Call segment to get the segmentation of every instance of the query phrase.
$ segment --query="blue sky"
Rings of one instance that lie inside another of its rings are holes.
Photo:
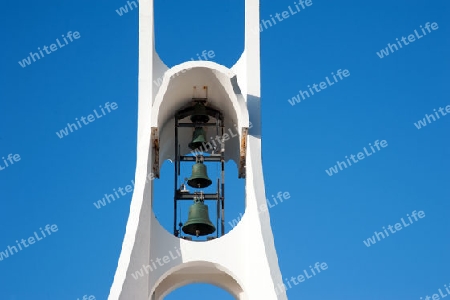
[[[449,5],[447,1],[320,1],[312,0],[312,5],[261,31],[261,66],[264,174],[267,196],[280,192],[290,192],[291,198],[269,209],[281,271],[285,279],[301,275],[317,262],[328,264],[326,270],[288,289],[288,299],[426,299],[450,286],[449,200],[450,150],[449,136],[450,116],[444,116],[449,101]],[[0,300],[69,300],[91,295],[106,300],[115,273],[125,230],[132,192],[99,209],[92,204],[114,189],[125,188],[134,178],[136,154],[137,113],[138,12],[136,8],[120,15],[115,11],[127,4],[125,0],[81,1],[67,3],[23,2],[4,2],[0,24],[3,46],[0,51],[0,200],[0,254],[22,239],[35,238],[33,243],[0,261]],[[231,68],[243,50],[244,1],[156,1],[156,49],[169,67],[188,60],[205,50],[215,51],[213,61]],[[161,174],[167,176],[156,183],[155,211],[164,226],[170,230],[172,197],[172,165],[165,162]],[[235,165],[228,163],[227,221],[234,219],[243,211],[243,181],[237,179]],[[173,292],[165,299],[233,299],[226,292],[212,286],[190,285]],[[267,1],[261,2],[261,18],[266,20],[295,6],[291,0]],[[94,109],[100,117],[60,139],[56,133],[83,116],[94,114]],[[50,47],[58,38],[63,46],[24,67],[18,63],[46,45]],[[293,105],[287,101],[321,81],[326,88]],[[403,221],[407,223],[398,231],[365,246],[375,233]],[[391,50],[385,47],[411,35],[414,41]],[[350,164],[345,159],[361,152],[364,158]],[[348,76],[333,82],[338,70],[348,70]],[[412,219],[412,211],[423,211],[422,218]],[[426,22],[438,24],[424,34]],[[388,146],[371,149],[377,140]],[[106,102],[116,103],[116,109],[106,109]],[[74,38],[63,41],[70,30]],[[390,54],[380,59],[382,49]]]

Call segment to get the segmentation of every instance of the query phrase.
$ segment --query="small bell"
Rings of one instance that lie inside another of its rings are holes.
[[[196,127],[193,133],[193,135],[191,143],[188,145],[190,149],[194,150],[196,149],[200,151],[206,152],[203,148],[203,144],[206,143],[205,132],[202,127]]]
[[[211,185],[212,183],[211,179],[208,177],[207,172],[207,168],[200,159],[196,164],[193,165],[192,170],[192,174],[190,178],[188,179],[187,184],[192,187],[195,188],[205,188]]]

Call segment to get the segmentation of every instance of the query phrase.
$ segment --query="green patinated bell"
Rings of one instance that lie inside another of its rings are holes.
[[[192,174],[190,178],[188,179],[187,184],[192,187],[195,188],[205,188],[211,185],[212,183],[211,179],[208,177],[207,172],[207,168],[202,162],[198,162],[192,166]]]
[[[197,150],[206,152],[204,148],[203,144],[206,143],[205,132],[203,128],[201,127],[196,127],[194,132],[193,133],[193,137],[191,143],[188,144],[189,148],[193,150],[197,149]]]
[[[206,123],[209,121],[209,117],[207,114],[205,105],[201,103],[197,102],[194,107],[194,113],[192,114],[190,120],[191,118],[192,123]]]
[[[190,235],[197,236],[203,236],[211,234],[215,232],[216,228],[212,223],[209,218],[208,206],[201,201],[197,199],[194,204],[190,206],[187,223],[182,227],[183,232]]]

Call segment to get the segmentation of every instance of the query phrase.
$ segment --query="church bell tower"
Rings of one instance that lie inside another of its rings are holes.
[[[239,300],[287,300],[286,292],[278,288],[283,281],[278,263],[266,200],[261,151],[260,61],[259,0],[245,0],[245,46],[242,55],[233,67],[229,68],[210,61],[190,61],[168,68],[159,57],[155,49],[154,30],[154,0],[140,0],[139,15],[139,55],[137,160],[134,191],[120,257],[108,300],[161,300],[175,289],[191,283],[208,283],[222,288]],[[167,158],[174,164],[174,189],[167,192],[167,204],[174,207],[173,231],[169,232],[160,225],[153,212],[154,183],[160,178],[160,167]],[[224,180],[225,163],[231,159],[237,164],[238,172],[231,175],[245,181],[245,192],[240,199],[232,200],[245,202],[245,212],[239,224],[230,231],[225,233],[226,187]],[[190,201],[189,216],[180,216],[177,207],[181,201]],[[218,166],[219,174],[213,177],[207,169],[212,163]],[[191,166],[191,174],[182,174],[181,165]],[[152,82],[159,77],[164,79],[158,88]],[[145,271],[144,276],[135,277],[137,270]],[[237,135],[229,136],[230,127]]]

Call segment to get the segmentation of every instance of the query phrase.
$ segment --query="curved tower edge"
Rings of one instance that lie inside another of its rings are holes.
[[[154,0],[141,0],[139,6],[139,22],[138,99],[137,157],[136,161],[135,184],[127,223],[122,246],[119,257],[118,264],[108,298],[108,300],[124,300],[128,299],[147,300],[147,296],[139,296],[148,294],[148,287],[147,282],[130,282],[130,271],[136,266],[149,262],[150,239],[149,230],[151,215],[151,201],[144,201],[145,188],[149,189],[151,195],[152,183],[148,185],[144,184],[148,181],[148,162],[152,158],[148,154],[151,137],[151,106],[158,89],[153,79],[161,78],[168,68],[160,58],[155,49],[154,28]],[[127,291],[136,291],[131,294]]]

